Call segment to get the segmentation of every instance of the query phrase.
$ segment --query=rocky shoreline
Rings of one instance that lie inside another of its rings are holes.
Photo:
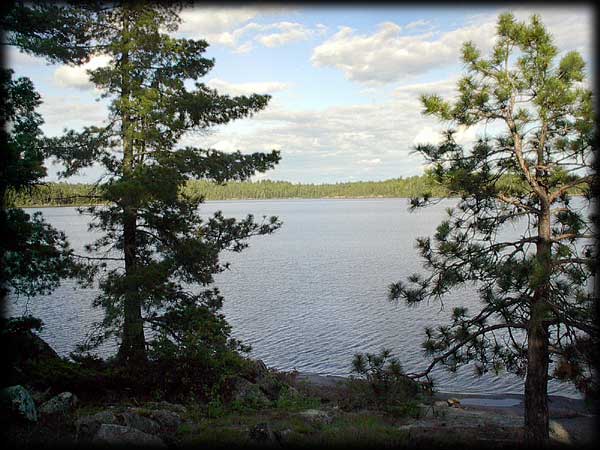
[[[452,427],[484,429],[488,426],[518,430],[523,427],[524,407],[524,394],[466,394],[438,392],[434,394],[434,401],[424,418],[416,420],[403,426],[417,434],[435,433],[438,428]],[[551,436],[555,442],[565,444],[587,445],[597,441],[598,414],[582,399],[575,399],[562,396],[549,395],[549,408]],[[346,377],[322,375],[311,373],[299,373],[297,380],[326,388],[332,388],[347,381]]]
[[[257,446],[268,445],[300,447],[332,446],[361,443],[376,447],[380,445],[455,446],[489,445],[502,448],[523,445],[523,395],[489,395],[437,393],[432,398],[421,394],[408,396],[402,411],[390,414],[372,403],[361,403],[361,395],[370,390],[368,383],[337,376],[327,376],[311,373],[283,372],[267,367],[261,360],[249,360],[252,376],[237,376],[232,379],[225,404],[208,404],[191,399],[184,404],[167,402],[163,399],[137,398],[124,393],[113,398],[79,399],[76,395],[88,393],[62,391],[53,385],[41,390],[32,386],[17,384],[2,389],[2,418],[5,426],[2,440],[19,448],[67,446],[143,446],[178,448],[200,445],[212,446]],[[557,396],[550,396],[550,425],[552,442],[560,445],[587,446],[596,441],[597,416],[584,401]],[[51,361],[60,359],[46,343],[34,335],[27,335],[18,348],[40,360]]]

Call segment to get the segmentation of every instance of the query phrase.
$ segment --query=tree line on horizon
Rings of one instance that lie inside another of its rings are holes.
[[[182,194],[201,196],[210,201],[229,200],[249,200],[303,198],[308,199],[327,198],[410,198],[427,193],[434,198],[441,198],[453,196],[444,185],[435,182],[429,173],[405,178],[401,177],[380,181],[359,181],[316,184],[308,183],[294,183],[286,181],[269,180],[234,182],[219,184],[204,180],[189,180],[182,189]],[[51,182],[35,186],[25,191],[13,191],[8,194],[8,202],[18,207],[71,206],[80,206],[94,204],[104,204],[105,201],[100,194],[102,189],[91,184],[79,183]],[[504,175],[499,183],[522,188],[522,181],[510,175]],[[583,193],[582,189],[574,188],[572,193],[576,195]]]

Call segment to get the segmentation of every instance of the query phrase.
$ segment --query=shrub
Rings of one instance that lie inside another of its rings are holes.
[[[398,359],[391,356],[390,350],[382,349],[379,354],[363,353],[355,354],[352,364],[352,372],[357,374],[361,380],[366,381],[366,386],[362,383],[351,383],[351,385],[367,406],[372,403],[381,408],[385,408],[404,403],[413,398],[421,391],[418,383],[406,376]]]

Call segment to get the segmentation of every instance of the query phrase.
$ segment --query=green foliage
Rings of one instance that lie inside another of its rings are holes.
[[[0,213],[1,228],[3,237],[0,246],[0,280],[2,295],[8,290],[17,295],[33,296],[38,294],[51,292],[59,283],[61,278],[70,277],[83,279],[91,274],[78,264],[64,234],[54,228],[44,221],[40,213],[30,215],[10,203],[9,192],[13,195],[28,195],[46,174],[46,169],[43,164],[44,158],[41,127],[43,121],[36,109],[42,103],[30,80],[25,78],[12,79],[12,70],[1,70],[0,75],[1,90],[4,101],[0,113],[2,121],[7,127],[1,131],[5,143],[0,178],[0,199],[2,206]]]
[[[186,306],[177,305],[159,319],[168,325],[159,329],[159,334],[150,344],[149,358],[154,367],[153,376],[167,394],[182,396],[189,395],[201,399],[210,399],[215,386],[221,386],[227,378],[241,371],[245,366],[239,352],[246,352],[250,349],[230,336],[231,328],[222,314],[217,313],[220,303],[213,306],[198,307],[190,304]]]
[[[453,104],[435,96],[422,96],[425,112],[453,125],[469,126],[494,122],[502,125],[502,131],[496,136],[484,136],[467,148],[457,144],[454,139],[455,129],[449,129],[441,145],[421,145],[416,148],[432,166],[429,176],[448,189],[449,195],[460,195],[460,201],[432,238],[418,238],[417,245],[429,275],[412,275],[407,282],[392,283],[389,292],[390,301],[403,300],[412,306],[429,299],[440,300],[455,287],[469,285],[478,290],[482,308],[473,313],[460,306],[453,309],[450,325],[427,329],[423,350],[433,358],[428,368],[412,376],[425,378],[438,363],[453,371],[462,365],[474,362],[477,374],[507,370],[522,376],[549,371],[530,366],[529,336],[536,335],[533,352],[539,352],[535,361],[554,359],[555,376],[562,380],[570,380],[587,395],[597,391],[595,372],[591,366],[591,342],[598,343],[598,327],[593,321],[596,300],[591,292],[597,254],[592,244],[597,235],[591,226],[590,203],[593,188],[592,163],[596,132],[591,92],[581,86],[586,77],[583,59],[577,52],[568,52],[557,62],[558,50],[536,15],[527,23],[520,23],[510,14],[503,14],[498,19],[496,44],[487,58],[471,43],[465,43],[462,54],[467,73],[458,83],[459,96]],[[505,227],[517,221],[525,228],[519,238],[509,241],[502,236]],[[545,393],[547,377],[533,374],[536,379],[528,386],[539,386]],[[412,207],[424,206],[437,200],[426,197],[411,200]],[[570,197],[579,196],[576,207]]]
[[[352,372],[356,374],[367,382],[370,392],[362,395],[366,394],[367,404],[371,401],[381,408],[391,407],[390,411],[400,411],[394,408],[415,397],[420,390],[418,384],[414,381],[406,376],[398,359],[391,356],[391,351],[387,349],[382,349],[378,354],[364,353],[366,354],[359,353],[355,354],[352,364]],[[356,383],[354,387],[360,387]]]
[[[245,181],[257,172],[264,172],[274,167],[280,159],[279,152],[245,154],[220,152],[213,149],[179,145],[180,138],[189,133],[201,133],[213,126],[250,116],[265,107],[270,99],[269,95],[229,96],[220,94],[200,81],[214,66],[214,61],[203,56],[208,44],[202,40],[174,38],[164,32],[177,30],[181,5],[148,5],[136,3],[106,5],[87,5],[88,19],[94,31],[90,53],[108,56],[108,65],[89,72],[91,80],[111,103],[108,125],[101,127],[85,127],[82,132],[66,131],[63,137],[46,140],[47,153],[62,163],[66,177],[94,164],[102,166],[105,172],[91,193],[82,194],[76,201],[92,203],[86,211],[94,217],[91,229],[100,231],[104,236],[89,245],[91,265],[104,270],[98,280],[102,292],[93,303],[105,309],[100,332],[89,343],[95,345],[112,335],[120,339],[119,360],[124,364],[143,364],[148,360],[147,346],[152,347],[152,357],[181,364],[179,375],[191,383],[193,369],[204,370],[209,380],[234,348],[225,351],[229,330],[218,311],[222,301],[217,290],[205,289],[213,282],[213,275],[225,269],[218,256],[222,250],[241,251],[247,246],[247,237],[273,233],[281,224],[274,216],[258,222],[251,216],[238,220],[226,218],[219,212],[206,218],[198,212],[203,196],[186,194],[183,189],[189,181],[200,179],[218,184],[230,181]],[[151,342],[145,342],[144,325],[154,331]],[[116,256],[104,257],[108,251]]]
[[[94,36],[93,24],[89,13],[91,9],[98,7],[99,3],[94,1],[57,3],[52,1],[36,0],[31,2],[10,2],[10,6],[6,7],[0,17],[0,27],[6,34],[7,44],[17,46],[21,51],[38,56],[42,56],[55,63],[70,63],[79,64],[87,61],[93,46],[90,42]]]
[[[316,409],[320,407],[321,401],[315,397],[309,397],[302,395],[286,386],[282,390],[275,404],[276,409],[291,411],[298,411],[310,409]]]
[[[262,180],[257,182],[243,181],[235,181],[219,184],[204,180],[188,180],[180,190],[179,195],[208,200],[257,199],[308,198],[367,198],[371,197],[408,198],[427,191],[436,197],[447,197],[447,190],[435,182],[430,176],[414,176],[407,178],[392,179],[383,181],[339,183],[331,184],[297,184],[281,181]],[[20,207],[53,206],[78,206],[98,204],[106,204],[107,200],[101,195],[102,187],[82,184],[48,183],[36,187],[27,192],[20,193],[10,192],[8,197],[12,203]]]

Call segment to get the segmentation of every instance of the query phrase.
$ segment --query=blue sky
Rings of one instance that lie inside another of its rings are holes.
[[[268,107],[253,117],[216,128],[207,135],[187,135],[180,144],[227,151],[240,150],[244,152],[282,150],[282,161],[276,168],[255,178],[314,183],[387,179],[421,174],[425,165],[420,157],[410,151],[417,142],[435,142],[443,125],[420,114],[419,93],[437,93],[451,98],[461,72],[460,49],[463,42],[472,39],[484,52],[492,47],[497,14],[510,9],[521,21],[538,12],[561,51],[579,50],[589,64],[593,64],[593,11],[589,6],[506,8],[489,6],[461,8],[367,7],[288,7],[273,5],[226,8],[201,5],[183,11],[178,36],[206,39],[210,44],[206,56],[216,58],[215,67],[202,81],[226,94],[270,93],[273,97]],[[11,48],[7,61],[17,75],[30,77],[45,101],[40,110],[46,122],[43,128],[48,135],[59,135],[65,127],[78,129],[85,125],[100,124],[107,116],[105,100],[97,101],[99,94],[87,80],[86,68],[102,65],[106,60],[99,56],[83,67],[52,65]],[[67,181],[74,182],[94,182],[102,173],[101,168],[92,168]],[[459,130],[458,141],[467,144],[485,131],[482,127]],[[56,180],[57,166],[49,162],[49,180]]]

